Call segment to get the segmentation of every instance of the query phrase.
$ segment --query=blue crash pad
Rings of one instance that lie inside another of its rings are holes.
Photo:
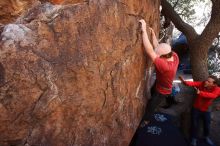
[[[180,131],[173,123],[174,117],[167,114],[161,113],[155,113],[151,118],[151,120],[149,124],[141,128],[138,128],[129,146],[190,146],[189,142],[186,140]],[[210,146],[203,140],[205,139],[198,139],[198,141],[197,146]]]
[[[138,129],[136,132],[135,142],[133,142],[132,146],[188,146],[187,142],[177,127],[172,124],[172,117],[166,114],[160,113],[155,113],[152,117],[150,123],[144,127]]]

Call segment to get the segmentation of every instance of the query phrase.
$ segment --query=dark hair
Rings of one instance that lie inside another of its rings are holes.
[[[167,58],[165,59],[170,58],[171,58],[173,54],[172,50],[171,52],[168,53],[160,56],[160,58]]]
[[[212,78],[214,80],[213,83],[218,85],[218,78],[216,77],[217,76],[211,75],[207,78]]]

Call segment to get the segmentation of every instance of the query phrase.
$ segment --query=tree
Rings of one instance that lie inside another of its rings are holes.
[[[194,5],[195,5],[201,2],[203,2],[206,0],[168,0],[168,1],[172,6],[179,16],[181,16],[182,19],[188,21],[186,22],[190,22],[193,23],[195,19],[196,19],[194,15],[195,13]]]
[[[196,27],[201,26],[205,26],[207,21],[210,17],[209,13],[208,14],[206,9],[210,7],[210,2],[207,2],[207,0],[167,0],[172,6],[173,8],[182,19]],[[172,24],[170,19],[161,15],[160,19],[161,27],[160,31],[160,35],[159,35],[161,39],[159,40],[162,42],[170,43],[171,44],[173,36],[174,25]],[[204,5],[205,3],[204,13],[203,11],[203,16],[207,16],[206,17],[202,17],[202,19],[198,19],[195,14],[195,9],[193,8],[197,5],[201,4],[202,1]]]
[[[192,26],[185,22],[183,20],[180,16],[174,9],[170,3],[166,0],[161,0],[162,10],[163,15],[171,20],[178,30],[179,30],[184,33],[187,38],[189,44],[190,52],[190,56],[192,68],[192,73],[194,81],[195,80],[203,80],[207,78],[208,74],[208,67],[207,63],[208,53],[209,48],[212,44],[213,40],[217,37],[220,31],[220,0],[211,0],[212,4],[211,18],[210,19],[208,23],[202,33],[199,35]]]

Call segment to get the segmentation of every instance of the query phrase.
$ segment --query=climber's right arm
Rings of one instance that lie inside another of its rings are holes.
[[[146,24],[145,20],[141,19],[139,22],[141,23],[142,34],[143,42],[144,47],[147,54],[154,63],[154,59],[155,60],[157,56],[155,52],[151,43],[150,43],[146,29]]]

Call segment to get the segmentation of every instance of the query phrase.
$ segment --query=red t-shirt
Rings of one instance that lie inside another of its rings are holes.
[[[179,63],[179,59],[176,53],[173,52],[173,61],[168,61],[164,58],[157,57],[154,61],[155,66],[156,70],[156,89],[159,93],[164,94],[170,94],[172,91],[172,84],[173,80],[175,77],[177,69]]]
[[[194,87],[197,87],[200,91],[200,92],[195,99],[193,106],[194,108],[199,109],[199,110],[204,112],[208,111],[209,106],[211,105],[213,101],[216,97],[220,96],[220,89],[219,87],[215,87],[211,89],[207,90],[209,89],[204,88],[204,82],[195,81],[197,82],[189,81],[185,81],[186,85]]]

